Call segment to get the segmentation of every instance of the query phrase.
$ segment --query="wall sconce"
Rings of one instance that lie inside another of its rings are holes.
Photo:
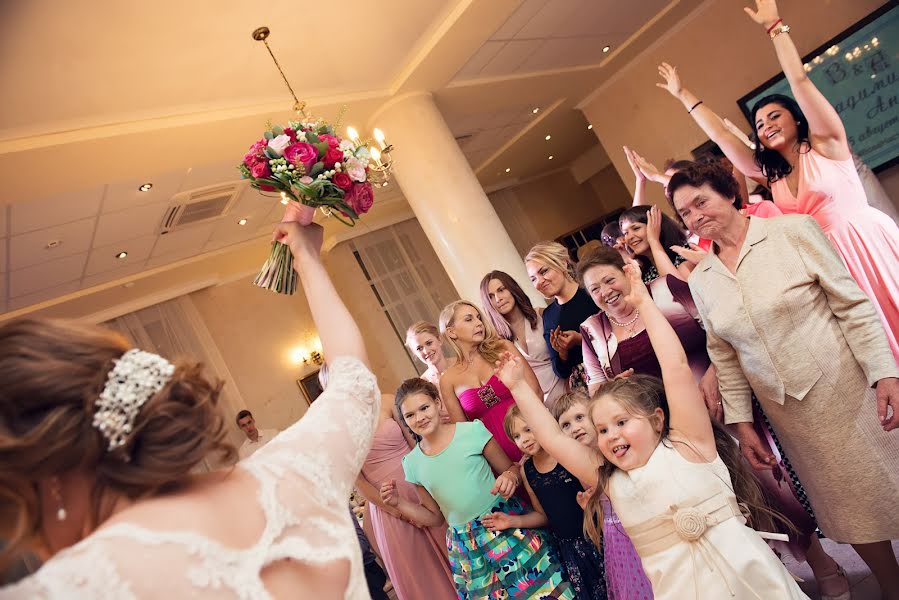
[[[309,356],[304,358],[303,361],[304,364],[308,364],[310,362],[316,365],[320,366],[324,363],[321,353],[317,351],[312,351]]]

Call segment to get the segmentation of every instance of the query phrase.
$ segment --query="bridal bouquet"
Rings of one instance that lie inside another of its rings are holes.
[[[335,134],[333,126],[321,120],[311,121],[289,121],[287,127],[275,126],[263,133],[263,138],[252,145],[238,166],[243,178],[250,180],[251,186],[265,192],[280,192],[282,201],[287,204],[284,220],[298,222],[304,225],[311,224],[316,208],[350,226],[373,205],[373,187],[368,178],[371,150],[358,139],[342,139]],[[292,267],[292,256],[287,246],[273,241],[271,254],[254,281],[255,285],[281,293],[292,294],[296,291],[297,277]]]

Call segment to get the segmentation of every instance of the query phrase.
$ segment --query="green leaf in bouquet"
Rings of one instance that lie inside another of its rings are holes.
[[[273,149],[266,147],[264,151],[265,155],[270,159],[275,159],[279,158]]]
[[[265,131],[263,135],[264,139],[268,140],[272,140],[274,137],[274,136],[271,131]]]
[[[328,142],[319,142],[314,144],[320,156],[324,156],[327,152],[329,148]]]
[[[316,144],[320,142],[320,138],[311,130],[306,132],[306,139],[308,143],[312,144]]]
[[[324,163],[320,161],[315,163],[310,171],[309,176],[314,177],[318,176],[320,174],[324,171]]]
[[[272,129],[273,138],[283,134],[284,133],[283,128],[279,125],[275,125]]]

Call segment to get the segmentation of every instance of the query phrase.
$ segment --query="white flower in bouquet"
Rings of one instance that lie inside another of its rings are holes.
[[[279,157],[283,155],[285,148],[291,144],[291,140],[289,136],[285,134],[282,134],[275,137],[268,142],[268,148]]]

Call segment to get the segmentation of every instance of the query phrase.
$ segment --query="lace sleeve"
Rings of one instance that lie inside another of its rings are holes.
[[[379,412],[380,394],[375,376],[358,359],[342,357],[330,362],[328,387],[299,421],[287,429],[241,464],[252,470],[264,465],[267,470],[283,468],[299,471],[315,485],[330,490],[343,502],[348,500],[351,489],[370,448]]]

